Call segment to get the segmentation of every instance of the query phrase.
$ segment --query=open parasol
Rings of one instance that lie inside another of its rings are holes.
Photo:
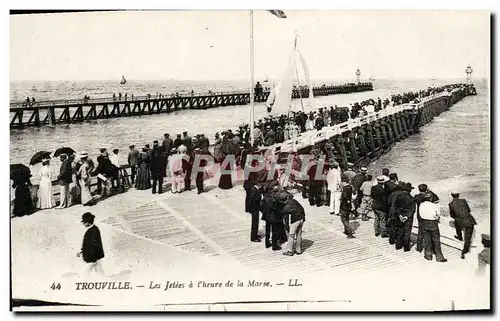
[[[23,177],[23,176],[28,178],[31,177],[31,173],[30,168],[22,164],[11,164],[10,167],[10,178],[13,180],[17,179],[15,178]]]
[[[64,154],[69,155],[67,156],[74,154],[75,152],[72,148],[68,147],[61,147],[63,148],[58,148],[54,153],[54,157],[58,157],[59,155]]]
[[[50,158],[50,156],[51,152],[45,151],[39,151],[41,152],[37,152],[31,159],[29,165],[31,166],[41,162],[46,158]]]

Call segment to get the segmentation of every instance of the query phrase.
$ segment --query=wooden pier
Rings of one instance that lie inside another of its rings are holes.
[[[229,106],[244,105],[250,103],[250,94],[243,92],[228,92],[230,93],[206,94],[195,94],[183,96],[148,96],[134,97],[133,101],[130,97],[95,99],[63,100],[37,102],[33,105],[28,105],[24,102],[10,102],[10,129],[17,129],[36,126],[78,123],[93,120],[159,114],[189,109],[203,109]],[[313,91],[314,96],[324,96],[374,90],[372,83],[344,84],[343,85],[315,87]],[[309,98],[309,90],[306,88],[292,90],[292,98]],[[270,91],[265,91],[255,96],[255,102],[265,102],[269,95]]]

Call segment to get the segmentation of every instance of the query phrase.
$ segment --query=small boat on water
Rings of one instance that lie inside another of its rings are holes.
[[[373,76],[368,79],[371,81],[375,81],[375,78]]]
[[[126,84],[127,81],[126,80],[124,76],[122,74],[122,77],[120,83],[120,84],[124,85],[122,84]]]

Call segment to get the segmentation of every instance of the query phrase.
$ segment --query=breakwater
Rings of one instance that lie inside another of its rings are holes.
[[[36,126],[78,123],[92,120],[160,114],[189,109],[204,109],[229,106],[244,105],[250,103],[250,94],[243,92],[230,92],[214,94],[194,94],[183,96],[176,95],[168,96],[150,96],[111,98],[42,101],[31,104],[24,102],[10,102],[10,128],[15,129]],[[368,91],[373,91],[373,83],[355,83],[342,85],[314,87],[313,92],[314,96],[323,96]],[[308,88],[293,89],[292,95],[293,99],[310,97]],[[265,102],[269,96],[270,91],[264,91],[254,96],[255,102]]]

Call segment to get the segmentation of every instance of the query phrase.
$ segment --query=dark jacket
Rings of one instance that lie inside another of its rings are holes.
[[[353,192],[357,193],[359,190],[361,186],[366,180],[366,174],[361,173],[357,173],[354,177],[352,182]]]
[[[476,220],[474,218],[470,213],[470,209],[466,200],[464,199],[453,199],[449,204],[450,217],[455,219],[455,224],[457,224],[461,227],[465,228],[466,227],[471,227],[477,224]]]
[[[99,173],[108,177],[116,176],[117,170],[116,166],[113,165],[110,160],[108,156],[106,156],[101,155],[97,157],[98,164],[97,168],[98,172]]]
[[[181,145],[182,145],[182,141],[183,142],[181,138],[179,137],[177,137],[174,141],[174,147],[177,148]]]
[[[131,166],[135,166],[139,164],[139,151],[135,149],[131,149],[128,155],[128,164]]]
[[[162,151],[159,147],[158,148],[154,148],[152,153],[150,165],[151,171],[152,176],[157,179],[162,178],[166,176],[166,158]]]
[[[83,260],[88,263],[95,262],[100,259],[104,258],[104,252],[101,238],[100,231],[98,227],[94,225],[93,227],[88,228],[84,235],[82,247],[82,252]]]
[[[341,196],[340,207],[341,210],[350,212],[352,207],[352,193],[353,195],[352,187],[349,185],[344,185],[342,188],[342,192]]]
[[[289,199],[285,204],[282,211],[284,217],[286,217],[290,216],[290,223],[292,224],[302,219],[303,220],[305,221],[305,212],[303,207],[298,201],[294,199]]]
[[[71,161],[67,158],[61,165],[60,169],[60,173],[58,177],[59,183],[62,184],[68,184],[72,182],[72,170]]]
[[[397,216],[397,212],[395,202],[398,197],[404,193],[405,192],[399,189],[397,189],[391,193],[388,197],[387,201],[388,205],[388,218],[392,218],[396,216]]]
[[[371,190],[371,196],[373,201],[372,205],[372,209],[375,210],[382,211],[386,213],[388,208],[387,205],[387,197],[384,186],[380,184],[376,184],[378,185],[372,187]]]
[[[249,213],[257,213],[260,211],[262,195],[261,189],[257,188],[255,185],[250,188],[248,200],[248,207]]]
[[[397,215],[407,216],[409,221],[413,221],[413,216],[416,210],[416,207],[414,199],[408,192],[404,192],[398,196],[395,200],[395,202],[394,207],[395,205]]]
[[[398,187],[398,184],[393,181],[388,181],[386,182],[385,183],[385,188],[387,196],[388,199],[393,191],[394,192]]]
[[[275,224],[281,221],[282,219],[279,202],[274,193],[269,194],[265,194],[261,202],[262,221],[263,220],[270,223]]]

